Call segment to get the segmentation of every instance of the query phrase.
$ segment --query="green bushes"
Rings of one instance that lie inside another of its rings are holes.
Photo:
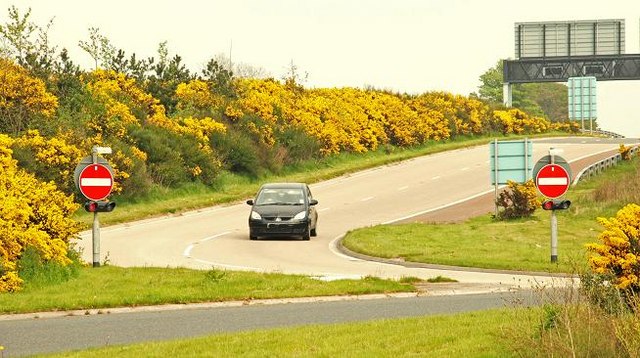
[[[511,181],[508,182],[508,188],[501,192],[497,200],[497,206],[503,209],[498,212],[498,219],[511,219],[527,217],[532,215],[540,204],[535,186],[533,180],[530,180],[523,184],[522,184]]]
[[[161,186],[176,187],[182,184],[198,180],[206,184],[212,184],[219,172],[219,162],[211,151],[207,152],[200,150],[200,145],[194,136],[181,135],[164,128],[152,126],[132,130],[130,134],[135,141],[139,149],[146,153],[147,157],[146,163],[149,176],[152,182]]]
[[[79,254],[73,250],[69,250],[67,255],[71,263],[67,265],[63,265],[57,262],[44,260],[36,249],[32,247],[28,247],[23,253],[18,263],[18,271],[20,278],[26,282],[28,286],[35,287],[41,287],[65,282],[78,276],[81,267]]]

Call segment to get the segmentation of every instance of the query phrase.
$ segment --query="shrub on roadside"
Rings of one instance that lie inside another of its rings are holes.
[[[634,204],[629,204],[617,212],[616,216],[612,218],[598,218],[598,222],[606,229],[599,236],[600,243],[587,244],[587,248],[590,253],[589,264],[593,272],[598,275],[604,275],[611,278],[610,284],[620,290],[625,297],[632,297],[640,293],[640,205]]]
[[[262,171],[262,164],[258,154],[258,147],[246,133],[236,130],[229,130],[226,135],[214,134],[211,144],[215,151],[220,154],[227,169],[235,173],[245,174],[251,177],[257,177]]]
[[[212,184],[219,172],[219,162],[212,151],[201,150],[197,139],[189,135],[182,135],[165,128],[153,126],[142,127],[131,131],[131,135],[135,140],[140,150],[144,152],[147,157],[147,167],[152,181],[157,184],[170,187],[176,187],[187,182],[200,181],[206,184]]]
[[[81,228],[80,224],[70,217],[79,206],[73,202],[73,196],[67,196],[56,188],[52,182],[46,183],[39,181],[32,175],[17,167],[17,162],[12,157],[12,139],[5,135],[0,135],[0,197],[3,201],[0,210],[0,292],[12,292],[20,289],[22,281],[18,275],[18,262],[28,247],[33,247],[44,261],[57,263],[64,266],[69,264],[68,251],[70,241],[76,237]]]
[[[619,153],[620,153],[623,160],[630,160],[631,158],[631,151],[632,147],[630,146],[625,146],[624,144],[620,144],[619,149]]]
[[[81,264],[79,255],[74,250],[69,250],[67,255],[70,261],[69,265],[63,265],[56,262],[43,260],[41,255],[34,247],[27,247],[23,253],[17,264],[19,276],[27,285],[39,287],[66,282],[67,281],[78,276],[80,271]]]
[[[498,207],[502,208],[498,213],[498,219],[510,219],[530,217],[541,204],[537,196],[537,192],[533,180],[529,180],[523,184],[512,181],[508,181],[508,187],[500,193],[497,202]]]

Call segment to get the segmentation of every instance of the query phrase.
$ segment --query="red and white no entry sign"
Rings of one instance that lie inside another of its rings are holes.
[[[555,164],[549,164],[542,167],[536,175],[536,186],[541,194],[552,199],[562,196],[567,192],[570,182],[570,177],[567,171],[562,166]]]
[[[105,166],[101,164],[90,164],[82,170],[79,176],[79,188],[81,192],[87,199],[95,201],[101,200],[107,197],[110,193],[113,187],[113,177],[109,169]]]

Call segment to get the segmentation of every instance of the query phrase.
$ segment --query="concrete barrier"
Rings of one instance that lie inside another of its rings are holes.
[[[585,168],[581,171],[578,174],[573,180],[572,185],[576,185],[579,181],[584,179],[588,179],[595,175],[599,174],[605,170],[613,166],[618,164],[622,159],[622,155],[619,153],[607,158],[599,161]],[[637,155],[638,151],[640,151],[640,146],[635,146],[631,148],[630,153],[631,156]]]

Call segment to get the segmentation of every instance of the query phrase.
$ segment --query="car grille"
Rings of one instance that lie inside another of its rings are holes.
[[[292,216],[263,216],[263,219],[267,221],[273,221],[271,222],[282,221],[288,221],[292,219]]]

